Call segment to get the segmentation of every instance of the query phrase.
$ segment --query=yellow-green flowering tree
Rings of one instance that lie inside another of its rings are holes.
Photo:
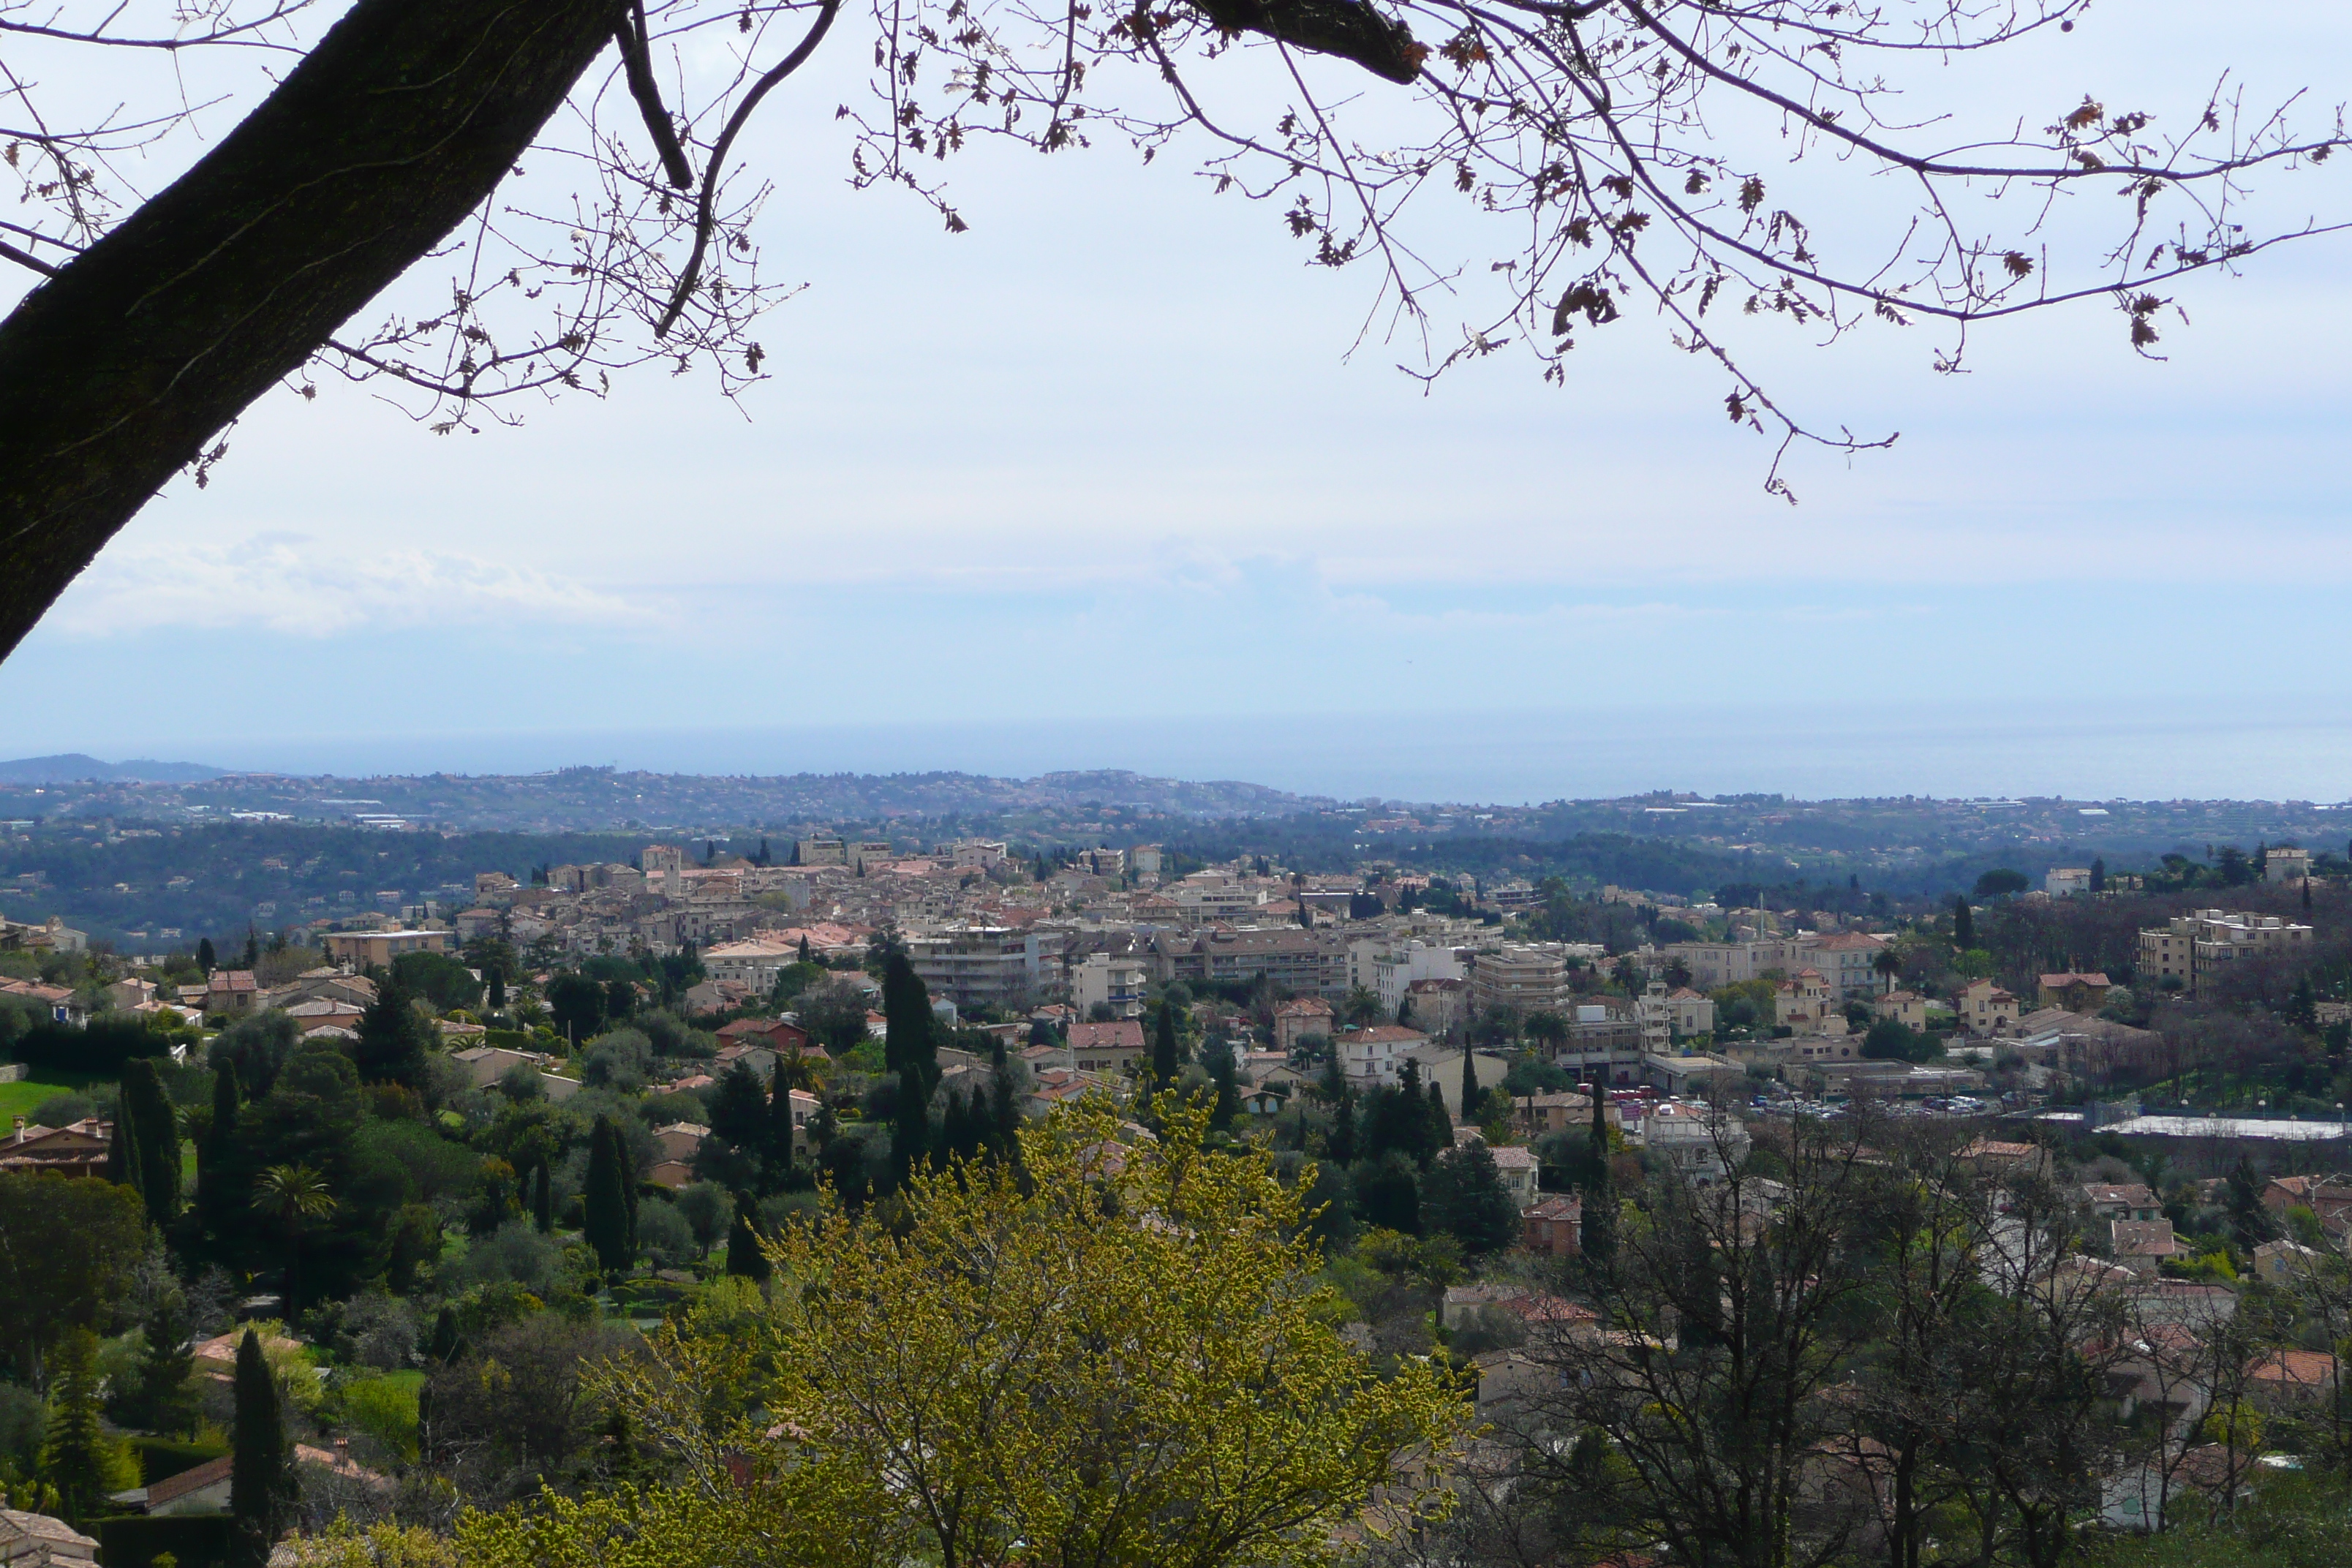
[[[1402,1505],[1428,1498],[1468,1412],[1443,1369],[1413,1363],[1384,1380],[1342,1341],[1300,1203],[1259,1154],[1205,1150],[1207,1107],[1168,1111],[1152,1139],[1102,1109],[1068,1109],[1022,1132],[1020,1164],[982,1163],[917,1174],[884,1217],[832,1211],[767,1243],[775,1275],[764,1300],[741,1286],[603,1375],[640,1436],[666,1450],[673,1480],[466,1521],[459,1545],[478,1568],[676,1568],[681,1563],[848,1564],[925,1561],[953,1568],[1012,1564],[1174,1568],[1321,1563],[1376,1489]]]

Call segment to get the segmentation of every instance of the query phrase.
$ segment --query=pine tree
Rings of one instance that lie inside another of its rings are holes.
[[[532,1202],[534,1226],[540,1234],[551,1234],[553,1227],[553,1212],[551,1173],[548,1162],[541,1158],[535,1170]]]
[[[50,1393],[47,1438],[43,1453],[44,1479],[56,1488],[68,1518],[87,1519],[102,1505],[113,1473],[118,1468],[117,1450],[105,1433],[100,1415],[105,1385],[99,1366],[97,1336],[89,1328],[68,1328],[54,1350],[50,1364]]]
[[[584,1236],[605,1272],[615,1275],[625,1274],[634,1258],[625,1166],[627,1156],[619,1131],[608,1116],[599,1116],[592,1130],[584,1195]]]
[[[1956,895],[1954,902],[1953,931],[1955,946],[1964,952],[1975,947],[1975,936],[1972,911],[1964,895]]]
[[[144,1198],[151,1220],[160,1228],[170,1226],[180,1210],[182,1152],[176,1115],[151,1058],[131,1058],[123,1068],[119,1099],[118,1127],[128,1123],[130,1142],[135,1146],[137,1176],[135,1184]]]
[[[394,1082],[419,1091],[425,1087],[427,1070],[428,1026],[414,1005],[410,992],[394,978],[387,976],[379,984],[377,998],[363,1013],[352,1050],[352,1060],[364,1082]]]
[[[280,1393],[256,1333],[249,1328],[238,1344],[234,1380],[233,1465],[229,1509],[236,1533],[235,1560],[246,1568],[258,1568],[266,1563],[284,1521],[292,1489]]]
[[[196,963],[201,971],[209,977],[217,966],[216,951],[212,941],[208,936],[200,939],[196,952]]]
[[[156,1431],[175,1434],[193,1432],[197,1418],[191,1390],[194,1355],[186,1298],[174,1282],[156,1291],[141,1325],[141,1348],[131,1398],[141,1425]]]
[[[1582,1210],[1581,1251],[1598,1265],[1605,1268],[1614,1258],[1619,1203],[1615,1191],[1606,1111],[1607,1098],[1604,1076],[1596,1073],[1591,1084],[1592,1120],[1591,1124],[1588,1176]]]
[[[1423,1194],[1424,1213],[1432,1227],[1453,1233],[1468,1254],[1481,1256],[1503,1250],[1517,1238],[1520,1222],[1518,1211],[1503,1182],[1494,1156],[1483,1141],[1472,1141],[1443,1156],[1433,1168]]]
[[[727,1245],[726,1271],[728,1275],[764,1283],[770,1277],[772,1266],[761,1248],[751,1217],[751,1206],[748,1195],[740,1193],[735,1195],[735,1213]]]

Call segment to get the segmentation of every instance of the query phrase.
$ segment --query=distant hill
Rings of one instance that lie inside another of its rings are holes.
[[[181,784],[200,783],[222,777],[226,771],[201,764],[136,759],[112,764],[79,752],[0,762],[0,783],[36,784],[67,784],[85,781]]]

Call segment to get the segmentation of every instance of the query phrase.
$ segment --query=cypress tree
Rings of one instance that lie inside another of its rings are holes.
[[[919,1071],[911,1068],[899,1075],[895,1105],[892,1138],[893,1170],[901,1184],[929,1158],[931,1148],[929,1101]]]
[[[882,989],[886,1021],[885,1068],[904,1077],[910,1073],[922,1079],[918,1098],[927,1100],[937,1081],[936,1028],[927,988],[901,949],[893,948],[886,961]]]
[[[428,1358],[440,1364],[446,1365],[457,1360],[463,1351],[463,1342],[454,1308],[446,1304],[439,1310],[427,1346]]]
[[[1000,1156],[1008,1160],[1015,1158],[1018,1152],[1017,1132],[1022,1121],[1022,1109],[1004,1044],[1000,1038],[994,1046],[992,1053],[993,1121],[991,1143]]]
[[[144,1194],[145,1189],[140,1161],[142,1141],[137,1125],[138,1107],[128,1096],[119,1098],[111,1128],[108,1152],[103,1173],[107,1179],[119,1184],[130,1186]]]
[[[584,1196],[584,1237],[596,1254],[601,1267],[609,1274],[624,1274],[633,1258],[628,1194],[625,1173],[625,1150],[617,1129],[607,1116],[599,1116],[592,1130]]]
[[[793,1123],[792,1119],[791,1087],[785,1072],[782,1057],[779,1056],[771,1078],[766,1152],[772,1181],[780,1187],[793,1177],[795,1157]]]
[[[247,938],[241,963],[242,968],[250,971],[257,967],[259,955],[259,946],[257,932],[249,926]]]
[[[751,1222],[750,1202],[747,1194],[738,1193],[735,1196],[735,1213],[727,1245],[726,1271],[728,1275],[764,1283],[770,1277],[772,1265],[760,1246],[756,1231]]]
[[[238,1345],[234,1380],[233,1466],[229,1509],[235,1528],[235,1559],[246,1568],[257,1568],[267,1561],[279,1531],[290,1490],[287,1441],[279,1391],[255,1332],[249,1328]]]
[[[1959,950],[1966,951],[1976,946],[1972,912],[1965,895],[1956,895],[1954,902],[1954,943]]]
[[[234,1061],[225,1057],[215,1063],[211,1123],[198,1150],[197,1206],[205,1230],[218,1242],[225,1242],[236,1227],[236,1217],[245,1202],[245,1188],[236,1179],[237,1125],[243,1100]]]
[[[1344,1166],[1353,1163],[1358,1153],[1358,1135],[1356,1110],[1352,1093],[1343,1091],[1335,1104],[1333,1126],[1327,1143],[1328,1155],[1334,1163]]]
[[[161,1229],[175,1220],[180,1209],[182,1153],[176,1115],[151,1058],[138,1058],[126,1062],[121,1082],[118,1123],[129,1122],[129,1140],[137,1155],[137,1184],[144,1199],[151,1220]]]
[[[2095,893],[2103,892],[2105,887],[2106,870],[2103,857],[2094,858],[2090,870],[2089,890]]]
[[[1163,997],[1156,1019],[1152,1049],[1151,1068],[1154,1091],[1164,1092],[1174,1087],[1181,1064],[1177,1033],[1171,1003]]]
[[[1427,1086],[1426,1106],[1429,1146],[1432,1156],[1442,1154],[1454,1145],[1454,1121],[1444,1102],[1441,1085],[1433,1079]]]
[[[490,965],[487,981],[487,1006],[491,1012],[502,1011],[507,1004],[506,984],[502,969],[495,965]]]
[[[1592,1113],[1591,1133],[1589,1176],[1583,1206],[1582,1252],[1603,1267],[1614,1258],[1618,1209],[1606,1117],[1605,1077],[1597,1071],[1591,1084]]]
[[[553,1215],[550,1165],[543,1158],[536,1166],[532,1202],[534,1226],[541,1234],[551,1234]]]
[[[1235,1064],[1232,1051],[1228,1047],[1215,1053],[1211,1061],[1212,1076],[1214,1089],[1213,1125],[1219,1128],[1229,1127],[1240,1112]]]
[[[208,976],[215,970],[217,963],[215,947],[208,936],[200,939],[195,955],[198,967]]]
[[[1475,1051],[1465,1046],[1463,1061],[1463,1074],[1460,1090],[1461,1120],[1467,1123],[1475,1120],[1481,1097]]]

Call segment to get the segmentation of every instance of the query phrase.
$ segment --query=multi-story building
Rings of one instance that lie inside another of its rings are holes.
[[[1347,1031],[1333,1039],[1348,1084],[1361,1093],[1379,1087],[1391,1087],[1397,1083],[1406,1054],[1426,1044],[1427,1037],[1416,1030],[1396,1026],[1382,1026]]]
[[[1268,900],[1265,889],[1223,872],[1203,871],[1188,875],[1165,891],[1186,919],[1197,923],[1253,919]]]
[[[910,963],[935,1001],[950,1000],[965,1011],[992,1006],[1017,1010],[1061,991],[1065,982],[1062,959],[1066,935],[1056,930],[968,927],[907,938],[906,946]]]
[[[797,841],[795,845],[795,861],[801,867],[844,866],[848,865],[847,844],[837,837],[819,835],[813,837]],[[649,875],[652,869],[649,863],[647,868]]]
[[[1148,976],[1147,965],[1139,959],[1097,952],[1069,968],[1072,1004],[1081,1016],[1089,1016],[1097,1005],[1108,1005],[1120,1018],[1137,1018],[1141,1014]]]
[[[2283,846],[2266,850],[2263,867],[2265,880],[2270,883],[2290,885],[2302,882],[2308,878],[2311,861],[2310,852],[2300,847]]]
[[[1989,979],[1977,979],[1955,994],[1955,1008],[1960,1026],[1972,1035],[1986,1036],[2013,1032],[2021,1013],[2015,997]]]
[[[1887,987],[1875,967],[1879,955],[1888,950],[1889,943],[1866,932],[1846,931],[1820,936],[1805,957],[1806,965],[1819,972],[1831,989],[1834,1001],[1841,1006],[1858,998],[1868,999]]]
[[[1705,992],[1779,973],[1784,976],[1815,963],[1814,950],[1822,939],[1814,933],[1801,932],[1785,936],[1772,936],[1746,941],[1673,943],[1658,951],[1668,961],[1679,960],[1690,972],[1692,985]]]
[[[2164,927],[2143,930],[2138,938],[2138,973],[2155,977],[2159,984],[2169,977],[2192,992],[2200,983],[2231,965],[2260,958],[2293,957],[2311,952],[2314,928],[2273,916],[2206,908],[2171,918]]]
[[[1401,1009],[1400,1021],[1438,1038],[1451,1035],[1458,1024],[1465,1022],[1462,1016],[1466,1005],[1467,983],[1459,979],[1430,979],[1412,982],[1406,989],[1406,999],[1410,1010]]]
[[[1508,1010],[1525,1017],[1538,1011],[1560,1011],[1570,995],[1565,955],[1553,944],[1507,945],[1473,954],[1469,976],[1469,1003],[1480,1014]]]
[[[2043,892],[2052,899],[2086,895],[2092,890],[2092,870],[2087,868],[2055,868],[2045,873]]]
[[[1360,938],[1349,945],[1349,985],[1368,989],[1378,994],[1390,1015],[1394,1016],[1414,983],[1430,980],[1460,980],[1465,970],[1459,953],[1453,946],[1432,943],[1417,938]]]
[[[1297,928],[1213,930],[1196,934],[1165,933],[1155,939],[1150,955],[1158,979],[1209,984],[1253,983],[1263,977],[1294,994],[1343,996],[1348,989],[1347,952],[1328,939]]]
[[[404,953],[418,952],[447,952],[451,932],[445,930],[396,930],[328,933],[324,938],[330,960],[359,968],[390,965],[394,959]]]

